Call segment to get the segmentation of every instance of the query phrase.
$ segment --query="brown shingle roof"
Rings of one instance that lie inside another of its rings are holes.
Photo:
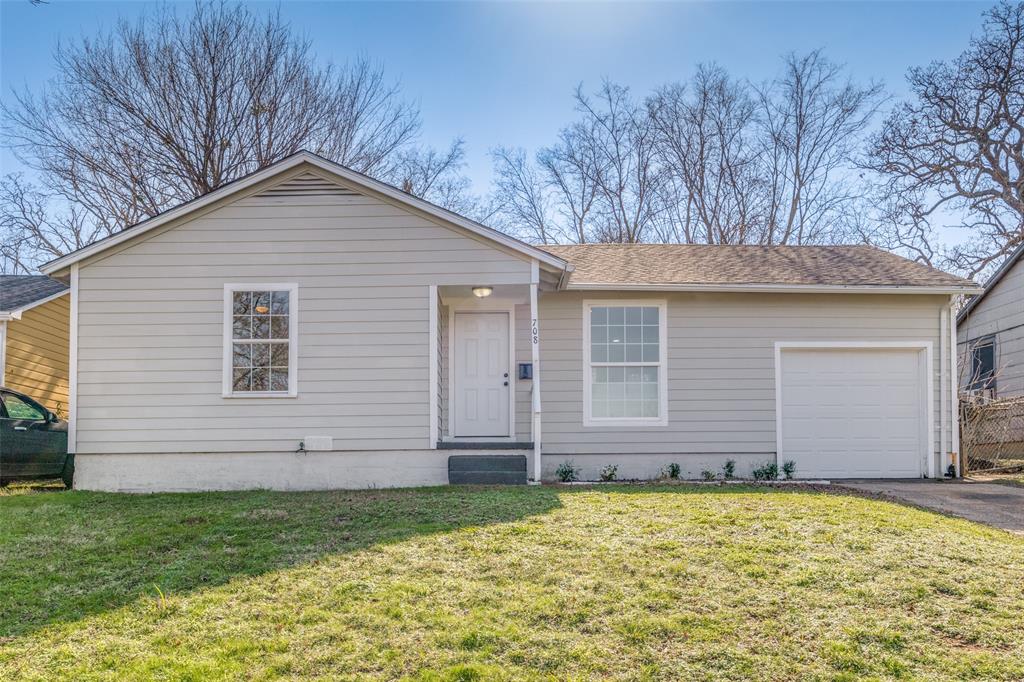
[[[545,250],[570,262],[575,268],[569,281],[569,287],[584,285],[701,285],[714,286],[743,285],[851,286],[978,288],[973,282],[870,246],[743,246],[648,244],[589,244],[578,245],[544,246]]]

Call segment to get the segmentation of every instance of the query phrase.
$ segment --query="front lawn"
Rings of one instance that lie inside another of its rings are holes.
[[[1023,679],[1024,675],[1024,538],[961,520],[874,500],[793,489],[622,486],[591,488],[443,488],[400,491],[128,495],[31,491],[0,496],[0,679],[186,679],[409,678],[417,680],[554,678],[689,679]]]

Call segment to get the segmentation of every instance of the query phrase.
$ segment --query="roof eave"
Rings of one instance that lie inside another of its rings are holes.
[[[991,289],[995,287],[1014,266],[1024,253],[1024,243],[1021,243],[1006,259],[987,281],[985,285],[960,311],[957,316],[957,324],[960,324],[986,296]]]
[[[668,291],[682,291],[728,293],[864,293],[887,294],[931,294],[938,295],[975,294],[981,291],[981,287],[964,285],[918,286],[863,285],[803,285],[781,284],[676,284],[624,283],[620,284],[606,283],[576,283],[571,281],[565,288],[569,290],[589,290]]]

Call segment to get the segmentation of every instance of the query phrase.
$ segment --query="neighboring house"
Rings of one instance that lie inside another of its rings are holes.
[[[267,487],[287,489],[438,484],[448,482],[448,459],[476,452],[526,457],[531,477],[551,478],[557,465],[569,459],[590,479],[606,464],[618,464],[620,478],[650,478],[674,461],[691,477],[733,459],[742,475],[764,462],[795,460],[798,477],[941,476],[956,445],[953,297],[980,290],[973,283],[869,247],[531,246],[308,153],[304,152],[44,266],[43,271],[72,286],[72,388],[69,442],[76,455],[76,487],[144,491]]]
[[[30,396],[61,417],[66,417],[69,399],[69,288],[65,283],[43,276],[0,275],[0,384]]]
[[[958,336],[958,351],[960,358],[960,385],[963,390],[993,398],[1024,396],[1024,265],[1021,258],[1024,249],[1023,245],[1014,251],[989,279],[982,293],[966,303],[957,316]]]

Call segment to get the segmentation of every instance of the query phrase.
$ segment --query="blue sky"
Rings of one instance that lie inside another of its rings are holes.
[[[319,58],[340,62],[362,53],[382,62],[388,75],[401,81],[404,94],[419,104],[424,121],[422,141],[442,147],[460,135],[467,141],[467,171],[477,192],[487,191],[492,169],[487,150],[498,145],[522,146],[532,151],[553,141],[558,130],[572,118],[571,93],[578,82],[594,87],[606,76],[643,94],[662,83],[687,79],[698,62],[718,62],[737,75],[759,82],[775,74],[780,54],[822,47],[833,60],[846,64],[854,78],[882,80],[896,96],[904,92],[904,75],[908,67],[955,56],[965,48],[972,33],[980,28],[980,14],[993,3],[897,3],[783,2],[653,3],[402,3],[282,2],[281,11],[297,30],[309,37]],[[9,98],[11,88],[40,88],[53,74],[52,52],[58,41],[91,34],[121,18],[134,18],[153,4],[142,2],[97,2],[52,0],[49,5],[33,6],[26,0],[0,0],[0,97]],[[5,173],[19,168],[6,150],[0,158]],[[270,10],[272,3],[251,3]],[[188,12],[191,1],[180,6]]]

